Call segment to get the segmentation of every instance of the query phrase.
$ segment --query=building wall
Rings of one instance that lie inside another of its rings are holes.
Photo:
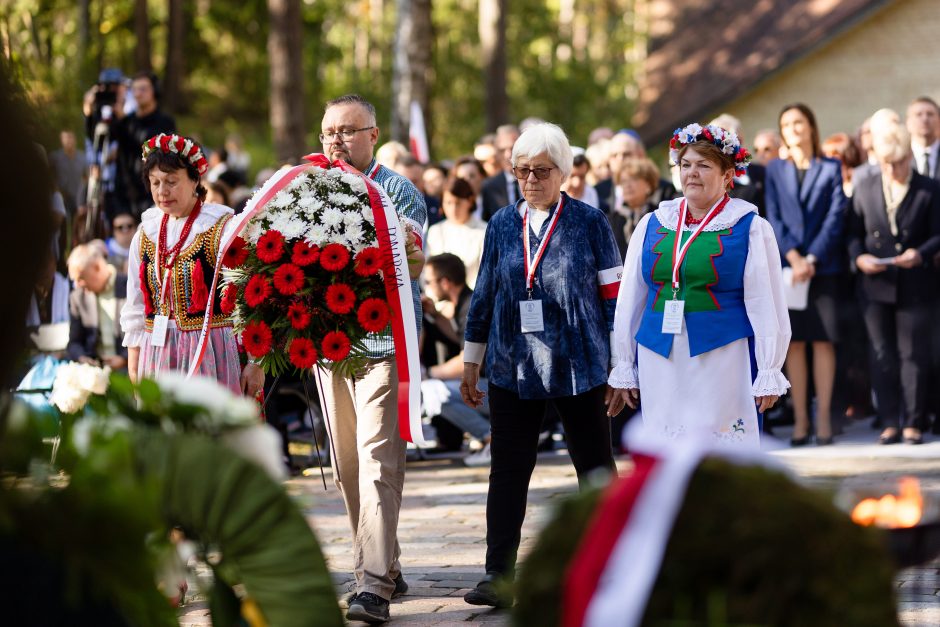
[[[764,128],[776,128],[780,108],[791,102],[804,102],[815,112],[820,128],[822,139],[835,132],[854,132],[865,118],[882,107],[894,108],[903,117],[908,103],[917,96],[927,95],[940,102],[940,4],[936,0],[899,0],[868,16],[818,49],[760,83],[736,100],[730,102],[707,119],[726,111],[741,119],[746,141],[750,144],[756,132]]]

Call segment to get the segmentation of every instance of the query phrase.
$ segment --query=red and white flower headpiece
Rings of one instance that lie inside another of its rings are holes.
[[[209,169],[209,164],[200,146],[194,141],[186,137],[175,134],[166,134],[162,133],[149,139],[142,144],[142,159],[146,160],[150,153],[157,150],[167,153],[175,153],[195,167],[200,176],[204,175]]]
[[[735,176],[743,176],[752,158],[746,148],[742,147],[736,134],[715,125],[708,125],[703,127],[695,122],[683,128],[676,129],[670,142],[670,163],[677,166],[679,152],[683,146],[700,141],[705,141],[713,143],[725,154],[733,158],[735,166]]]

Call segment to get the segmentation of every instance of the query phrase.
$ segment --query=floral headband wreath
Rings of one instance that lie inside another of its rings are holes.
[[[204,175],[209,169],[208,161],[199,145],[191,139],[175,134],[166,134],[162,133],[149,139],[142,144],[142,159],[146,160],[153,151],[159,150],[165,153],[178,153],[182,159],[189,162],[197,171],[200,176]]]
[[[715,125],[704,126],[694,123],[682,128],[677,129],[674,133],[669,145],[670,149],[669,154],[671,163],[677,166],[679,152],[685,146],[700,141],[710,142],[719,148],[723,154],[730,156],[734,162],[735,176],[744,176],[747,167],[753,158],[746,148],[742,147],[736,134]]]

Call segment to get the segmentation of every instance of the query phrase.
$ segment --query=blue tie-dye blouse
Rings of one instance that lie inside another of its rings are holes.
[[[562,211],[541,262],[537,268],[532,298],[542,301],[545,331],[521,334],[519,302],[527,299],[524,271],[522,217],[525,201],[500,209],[488,223],[480,269],[467,320],[465,339],[467,343],[486,344],[486,369],[490,384],[517,392],[520,398],[535,399],[577,395],[606,383],[610,358],[610,339],[622,266],[618,248],[606,216],[599,210],[563,194]],[[532,257],[547,232],[557,204],[536,235],[530,232],[530,244]]]

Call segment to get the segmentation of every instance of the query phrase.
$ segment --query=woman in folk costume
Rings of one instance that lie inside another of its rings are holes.
[[[223,310],[220,287],[209,297],[221,243],[234,226],[233,210],[226,206],[202,202],[207,194],[200,180],[209,167],[200,147],[193,140],[177,135],[159,134],[143,144],[143,176],[156,204],[142,215],[141,225],[130,246],[127,299],[121,314],[121,324],[125,332],[124,345],[128,347],[129,372],[132,380],[153,376],[162,371],[188,371],[196,355],[207,307],[213,306],[204,355],[197,373],[216,379],[231,389],[254,396],[264,381],[260,369],[249,367],[243,376],[231,318]]]
[[[614,415],[626,404],[633,408],[640,404],[644,423],[674,439],[695,434],[754,447],[759,447],[759,414],[773,406],[790,385],[781,372],[790,338],[789,319],[783,292],[780,257],[771,225],[757,215],[756,206],[726,194],[736,173],[743,174],[751,157],[735,135],[717,126],[690,125],[676,131],[670,143],[670,159],[679,165],[684,197],[661,203],[656,211],[643,217],[632,234],[626,257],[615,317],[613,346],[617,363],[608,381],[616,391],[608,411]]]

